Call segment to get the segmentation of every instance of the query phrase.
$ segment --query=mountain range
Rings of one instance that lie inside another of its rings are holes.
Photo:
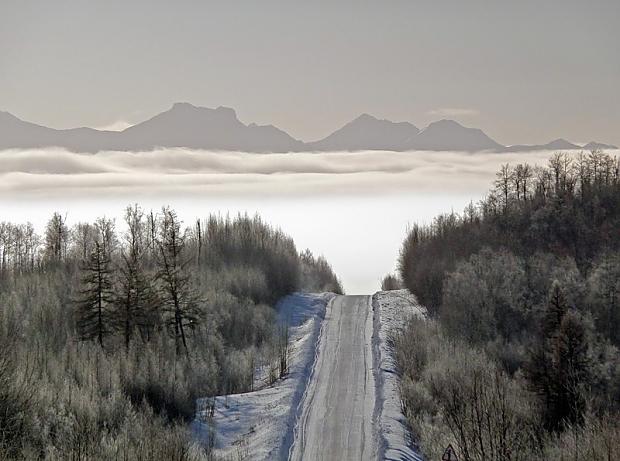
[[[476,152],[481,151],[508,152],[542,150],[605,149],[618,149],[614,145],[592,142],[582,146],[560,139],[541,145],[522,145],[504,146],[492,139],[479,129],[466,127],[452,120],[442,120],[434,122],[421,130],[409,122],[395,122],[379,119],[367,114],[363,114],[323,139],[313,142],[303,142],[272,125],[243,124],[233,109],[224,107],[213,109],[195,106],[188,103],[175,103],[170,109],[122,131],[110,131],[82,128],[59,130],[24,121],[7,112],[0,112],[0,149],[59,147],[78,152],[96,152],[106,150],[131,151],[151,150],[156,148],[179,147],[198,149],[230,151],[267,152],[336,151],[386,150],[395,151],[459,151]]]

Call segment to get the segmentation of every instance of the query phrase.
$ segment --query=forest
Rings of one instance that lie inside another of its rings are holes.
[[[196,412],[196,398],[249,391],[258,386],[271,383],[286,373],[282,344],[286,327],[277,323],[274,306],[280,298],[295,291],[343,291],[328,262],[307,250],[299,252],[291,238],[257,218],[240,215],[235,218],[210,216],[185,226],[172,208],[165,207],[156,213],[131,204],[120,222],[102,216],[93,223],[78,223],[69,227],[64,216],[55,212],[40,236],[31,224],[0,223],[0,449],[0,459],[143,459],[181,460],[210,459],[210,447],[193,444],[190,424]],[[257,369],[265,380],[264,384],[257,377]]]
[[[413,320],[394,339],[402,380],[403,408],[422,452],[430,459],[439,459],[447,444],[452,443],[461,461],[530,459],[615,460],[620,439],[620,170],[620,158],[597,151],[575,155],[555,154],[544,167],[523,164],[502,166],[487,197],[478,204],[470,204],[461,215],[454,213],[438,216],[430,226],[412,226],[403,244],[399,262],[400,281],[428,308],[428,318]],[[384,280],[385,285],[395,285],[394,280]]]

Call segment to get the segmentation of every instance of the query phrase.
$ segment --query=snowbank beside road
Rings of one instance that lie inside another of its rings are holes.
[[[394,290],[396,291],[378,292],[373,297],[374,324],[373,341],[373,353],[376,389],[375,408],[373,418],[379,433],[379,459],[406,461],[423,461],[421,455],[417,454],[409,431],[406,419],[402,413],[399,383],[400,379],[397,373],[397,368],[390,336],[405,326],[408,317],[417,316],[426,316],[426,310],[419,305],[415,297],[406,290]]]
[[[215,443],[216,455],[226,459],[245,460],[287,460],[289,448],[293,440],[293,432],[299,408],[315,359],[315,351],[327,305],[335,295],[330,293],[321,294],[294,294],[283,299],[277,306],[279,320],[289,325],[289,340],[290,350],[288,375],[271,386],[254,392],[216,397],[212,420],[214,427],[211,431],[200,413],[193,426],[197,436],[207,442],[210,433],[215,433]],[[200,401],[197,408],[203,408]]]

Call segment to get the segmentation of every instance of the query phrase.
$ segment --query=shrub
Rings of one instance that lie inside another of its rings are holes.
[[[388,274],[381,280],[381,290],[386,291],[399,290],[404,288],[402,281],[394,274]]]
[[[534,445],[533,421],[529,398],[516,381],[501,370],[481,350],[472,348],[461,341],[447,340],[435,322],[416,319],[411,321],[406,331],[395,339],[398,363],[403,374],[401,396],[406,415],[424,453],[431,459],[439,459],[448,443],[453,445],[462,460],[511,460],[530,459]]]

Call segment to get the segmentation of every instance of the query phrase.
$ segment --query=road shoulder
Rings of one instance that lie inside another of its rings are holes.
[[[225,459],[268,461],[287,459],[289,448],[293,441],[293,431],[301,406],[301,402],[315,359],[316,345],[319,337],[328,303],[337,295],[332,293],[310,294],[299,293],[285,297],[277,306],[279,320],[289,325],[290,367],[288,375],[271,386],[249,393],[215,397],[214,404],[213,418],[207,418],[204,411],[199,411],[192,426],[195,437],[203,444],[213,444],[216,456]],[[197,402],[198,409],[204,407],[202,399]]]
[[[400,382],[392,344],[390,337],[406,324],[407,319],[413,316],[422,316],[426,315],[425,309],[419,305],[415,297],[406,290],[396,290],[385,292],[378,292],[372,297],[373,317],[373,369],[375,374],[376,396],[373,420],[378,436],[378,459],[387,460],[414,461],[423,461],[421,455],[416,452],[410,431],[405,417],[402,412],[400,394]]]

